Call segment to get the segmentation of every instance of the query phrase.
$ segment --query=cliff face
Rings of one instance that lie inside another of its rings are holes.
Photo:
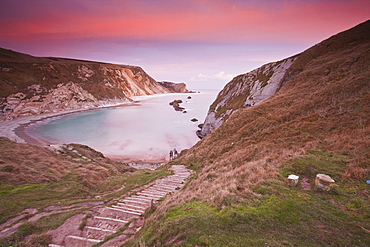
[[[177,83],[162,81],[164,82],[159,82],[161,85],[169,90],[171,91],[169,92],[184,93],[188,93],[191,91],[187,90],[186,85],[185,83]]]
[[[68,110],[73,110],[96,107],[130,101],[130,96],[137,96],[161,93],[182,92],[186,89],[186,84],[169,88],[159,83],[149,76],[142,68],[133,66],[111,64],[77,60],[58,58],[39,58],[16,52],[10,50],[0,49],[0,118],[5,119],[12,119],[19,116],[39,114],[53,112],[60,112]]]
[[[247,108],[252,107],[264,101],[274,94],[291,78],[286,73],[289,68],[298,56],[294,56],[280,61],[267,64],[248,73],[240,75],[232,79],[218,95],[216,99],[211,106],[201,130],[197,132],[198,136],[201,138],[209,134],[227,120],[231,113],[240,108]]]

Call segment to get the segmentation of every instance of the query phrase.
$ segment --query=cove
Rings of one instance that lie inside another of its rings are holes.
[[[76,143],[87,145],[101,152],[109,157],[119,157],[123,160],[161,160],[168,159],[168,155],[170,150],[175,148],[179,151],[189,148],[195,144],[199,139],[195,133],[198,128],[198,124],[203,123],[210,105],[216,97],[217,91],[203,91],[200,93],[166,94],[134,97],[134,100],[140,101],[140,104],[107,108],[90,111],[81,112],[77,114],[68,115],[60,118],[42,123],[32,129],[32,133],[28,133],[36,138],[53,144]],[[184,102],[180,105],[184,107],[187,113],[176,111],[168,103],[176,99],[180,99]],[[200,120],[196,122],[190,121],[194,118]]]

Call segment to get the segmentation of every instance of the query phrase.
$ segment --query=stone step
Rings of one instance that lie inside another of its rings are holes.
[[[154,186],[150,188],[152,188],[152,189],[160,192],[171,193],[176,189],[167,189],[160,187],[156,186],[155,188]]]
[[[160,199],[164,197],[161,195],[153,194],[151,193],[139,192],[136,194],[146,196],[150,198],[153,198]]]
[[[167,192],[159,191],[158,191],[154,189],[148,189],[141,192],[147,193],[154,194],[161,196],[164,196],[168,194]]]
[[[167,185],[163,183],[159,183],[153,186],[154,188],[154,186],[157,187],[173,191],[174,190],[178,187],[174,185]]]
[[[101,240],[88,238],[71,235],[68,235],[65,240],[66,246],[71,246],[86,247],[90,247],[98,243],[102,242]]]
[[[132,198],[128,199],[129,198],[121,200],[119,201],[125,203],[135,204],[143,206],[149,205],[150,203],[150,201],[146,201],[138,199],[130,199]]]
[[[166,186],[170,186],[174,187],[174,191],[175,190],[179,187],[183,186],[183,184],[179,183],[175,183],[170,181],[166,181],[162,183],[161,184],[161,185]]]
[[[104,240],[105,238],[106,237],[116,232],[116,231],[106,229],[98,227],[86,226],[85,226],[82,232],[82,237],[90,239]]]
[[[130,197],[134,200],[139,200],[147,203],[151,203],[152,200],[155,201],[158,199],[149,198],[148,196],[136,195],[134,195]]]
[[[116,222],[123,223],[125,224],[129,222],[126,220],[117,219],[113,218],[105,217],[98,216],[94,216],[94,218],[100,220],[104,220]]]
[[[173,179],[165,179],[167,180],[163,180],[160,182],[167,183],[175,184],[179,184],[183,183],[182,179],[181,181],[177,181]]]
[[[117,231],[125,225],[125,223],[111,221],[103,220],[98,220],[100,221],[95,221],[92,223],[88,222],[88,226],[100,228],[113,231]]]
[[[95,230],[105,232],[110,233],[112,234],[117,232],[117,231],[105,229],[97,227],[87,226],[85,226],[85,228],[91,230]]]
[[[146,211],[142,209],[137,209],[131,208],[124,206],[112,205],[113,209],[114,208],[125,210],[136,212],[140,213],[144,213]]]
[[[159,182],[157,183],[151,187],[158,188],[166,190],[172,190],[176,188],[176,186],[174,185],[167,185],[161,182]]]
[[[169,177],[186,178],[191,174],[185,173],[178,173],[168,176]]]
[[[115,208],[110,207],[106,207],[106,209],[111,210],[113,210],[121,212],[128,214],[130,214],[140,216],[143,214],[141,213],[132,211],[126,210]]]
[[[117,204],[121,206],[126,206],[139,209],[145,210],[147,207],[140,206],[124,203],[118,202]]]
[[[48,247],[65,247],[65,246],[54,244],[49,244]]]
[[[181,183],[182,182],[186,181],[185,180],[184,178],[176,177],[170,177],[166,180],[168,180]]]

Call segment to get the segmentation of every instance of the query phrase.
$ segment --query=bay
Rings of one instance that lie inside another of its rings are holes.
[[[203,123],[208,111],[209,107],[216,97],[218,91],[203,91],[199,93],[168,94],[134,97],[134,100],[140,101],[140,104],[129,106],[124,106],[87,111],[76,114],[68,115],[58,119],[50,121],[40,125],[34,129],[32,134],[38,138],[53,144],[76,143],[87,145],[99,151],[108,156],[116,156],[132,160],[149,160],[168,159],[169,151],[175,148],[179,151],[189,148],[198,142],[199,138],[195,135],[198,128],[198,124]],[[175,111],[173,107],[169,105],[169,102],[180,99],[184,102],[180,105],[185,108],[186,113]],[[198,120],[197,122],[190,121],[194,118]]]

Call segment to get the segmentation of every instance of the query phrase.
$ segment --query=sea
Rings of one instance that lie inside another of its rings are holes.
[[[77,143],[87,145],[109,157],[119,157],[130,160],[156,160],[163,159],[168,160],[170,151],[175,149],[179,152],[184,149],[190,148],[200,140],[195,133],[199,129],[198,125],[204,122],[206,116],[210,106],[217,96],[218,91],[212,90],[205,90],[195,93],[176,93],[134,97],[132,98],[140,103],[130,105],[126,105],[81,112],[77,114],[73,114],[52,120],[45,121],[32,130],[32,135],[51,144]],[[184,112],[176,111],[169,103],[175,100],[183,100],[180,106],[185,108]]]

